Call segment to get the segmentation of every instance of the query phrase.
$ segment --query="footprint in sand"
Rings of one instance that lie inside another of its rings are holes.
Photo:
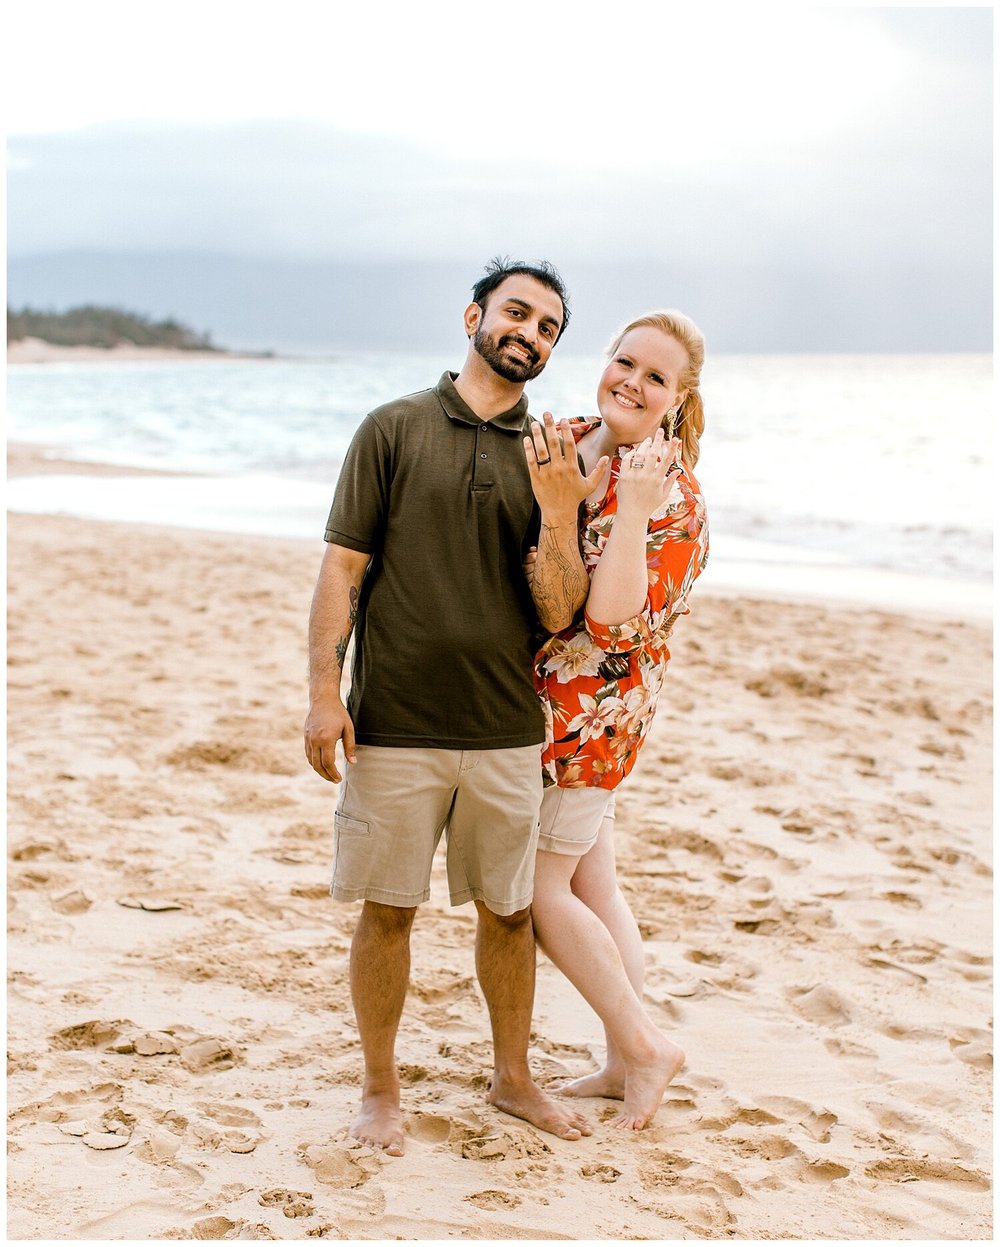
[[[604,1183],[615,1183],[621,1175],[621,1171],[613,1166],[605,1164],[590,1164],[581,1167],[580,1172],[581,1176],[589,1180]]]
[[[681,1177],[695,1162],[679,1154],[663,1151],[656,1155],[655,1162],[641,1167],[637,1173],[644,1189],[650,1191],[674,1186],[679,1182]]]
[[[229,1069],[236,1063],[237,1057],[233,1046],[223,1039],[215,1037],[206,1037],[187,1044],[180,1049],[179,1058],[182,1065],[192,1073]]]
[[[993,960],[992,956],[973,953],[959,949],[950,949],[948,958],[949,962],[960,976],[970,982],[990,982],[992,978],[992,966]]]
[[[707,1238],[728,1237],[733,1233],[732,1227],[735,1220],[722,1199],[695,1195],[672,1196],[668,1201],[636,1200],[639,1210],[654,1214],[663,1220],[663,1240],[672,1241],[691,1236]]]
[[[364,1149],[362,1144],[356,1147],[334,1144],[318,1145],[303,1145],[299,1150],[299,1158],[312,1170],[317,1181],[341,1190],[357,1189],[367,1183],[378,1170],[380,1161],[370,1149]]]
[[[131,1141],[135,1118],[116,1105],[107,1109],[96,1117],[82,1117],[76,1120],[61,1123],[57,1129],[66,1136],[79,1138],[81,1142],[89,1148],[99,1151],[116,1150],[128,1145]]]
[[[553,1149],[532,1130],[501,1127],[483,1134],[475,1134],[470,1137],[454,1139],[451,1143],[451,1150],[464,1159],[487,1161],[515,1159],[535,1159],[553,1154]],[[611,1110],[615,1113],[621,1110]]]
[[[885,1104],[875,1101],[865,1103],[879,1129],[880,1139],[886,1146],[901,1151],[915,1152],[925,1156],[937,1153],[946,1153],[952,1161],[973,1155],[974,1149],[969,1142],[937,1124],[933,1119],[903,1110],[896,1104]],[[905,1148],[900,1144],[899,1140],[905,1140]]]
[[[838,1163],[824,1160],[813,1160],[802,1164],[797,1171],[797,1177],[801,1180],[825,1184],[850,1176],[850,1169]]]
[[[991,1185],[990,1178],[979,1170],[967,1168],[949,1160],[940,1160],[924,1157],[896,1157],[876,1161],[865,1168],[865,1175],[878,1181],[896,1183],[923,1180],[961,1184],[979,1191],[990,1191]]]
[[[491,1189],[472,1193],[464,1197],[466,1201],[481,1209],[492,1211],[499,1210],[510,1210],[519,1207],[523,1201],[519,1196],[508,1192]]]
[[[251,1224],[242,1219],[233,1220],[221,1215],[199,1219],[191,1227],[176,1227],[166,1230],[162,1237],[169,1240],[208,1240],[231,1239],[253,1239],[272,1240],[276,1237],[269,1227],[262,1223]]]
[[[961,1061],[976,1068],[985,1069],[992,1069],[993,1064],[992,1041],[992,1033],[984,1029],[967,1027],[960,1029],[948,1036],[948,1042],[955,1056]]]
[[[447,1143],[451,1137],[455,1126],[451,1118],[442,1115],[429,1113],[416,1113],[409,1116],[404,1123],[405,1132],[411,1137],[423,1143],[436,1144]]]
[[[256,1113],[244,1107],[235,1105],[206,1103],[199,1102],[195,1105],[204,1115],[224,1126],[243,1127],[260,1127],[263,1123]]]
[[[822,673],[803,670],[779,664],[772,667],[760,676],[743,682],[745,687],[765,698],[771,698],[787,692],[806,698],[822,698],[832,691],[831,685],[827,683]]]
[[[181,1136],[168,1129],[153,1127],[149,1132],[147,1139],[137,1150],[136,1154],[138,1158],[153,1164],[165,1164],[173,1161],[182,1146],[183,1140]]]
[[[868,1064],[876,1061],[878,1055],[875,1049],[857,1042],[840,1037],[823,1040],[824,1047],[833,1055],[846,1059]]]
[[[765,1160],[771,1162],[785,1159],[789,1157],[801,1157],[801,1151],[790,1139],[778,1134],[763,1134],[755,1137],[732,1138],[727,1140],[738,1154],[749,1159]]]
[[[51,1047],[60,1050],[81,1050],[107,1047],[114,1041],[119,1039],[124,1031],[134,1028],[134,1024],[125,1019],[115,1021],[95,1020],[89,1021],[64,1028],[50,1035],[49,1042]]]
[[[285,1217],[290,1218],[306,1217],[314,1215],[313,1196],[311,1192],[301,1192],[293,1191],[282,1188],[274,1188],[261,1193],[258,1198],[258,1203],[265,1207],[276,1207],[281,1209]]]
[[[125,1040],[120,1044],[114,1046],[115,1051],[126,1054],[130,1051],[143,1056],[168,1055],[176,1054],[180,1049],[180,1043],[173,1035],[162,1031],[147,1031]]]
[[[850,1022],[851,1014],[845,1001],[835,990],[822,983],[809,988],[793,988],[788,991],[787,996],[794,1009],[807,1020],[832,1028],[842,1026]]]
[[[758,1103],[763,1110],[774,1115],[774,1120],[781,1122],[790,1121],[802,1127],[814,1141],[825,1143],[829,1141],[832,1128],[838,1124],[839,1117],[828,1109],[817,1109],[805,1102],[792,1097],[776,1096],[760,1097]]]
[[[53,910],[61,914],[76,914],[85,912],[91,908],[93,901],[83,891],[75,890],[51,899],[50,904]]]

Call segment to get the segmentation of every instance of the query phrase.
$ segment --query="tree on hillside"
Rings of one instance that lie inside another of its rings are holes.
[[[7,307],[7,343],[33,337],[56,345],[110,348],[122,343],[187,350],[218,350],[208,334],[199,334],[171,317],[161,321],[117,308],[83,305],[61,313],[39,311],[26,307],[18,311]]]

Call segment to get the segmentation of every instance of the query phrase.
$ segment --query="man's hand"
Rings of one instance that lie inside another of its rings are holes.
[[[532,422],[529,436],[524,438],[524,448],[533,491],[544,518],[557,522],[561,520],[576,524],[579,505],[596,486],[609,461],[607,456],[602,456],[591,473],[585,476],[580,469],[576,447],[567,421],[563,420],[557,426],[551,412],[544,412],[542,424]]]
[[[354,729],[353,723],[340,697],[312,702],[305,724],[304,734],[305,754],[310,764],[321,777],[335,783],[340,782],[342,778],[336,764],[336,745],[342,739],[346,760],[350,765],[356,761]]]

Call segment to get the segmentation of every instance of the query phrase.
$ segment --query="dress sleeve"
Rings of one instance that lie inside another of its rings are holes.
[[[646,550],[648,582],[647,599],[641,611],[629,620],[613,625],[596,622],[584,611],[585,627],[594,644],[607,653],[631,653],[656,641],[665,642],[677,617],[688,612],[687,598],[694,581],[704,568],[708,553],[708,531],[705,507],[700,493],[685,476],[681,474],[663,507],[653,514],[648,527]]]

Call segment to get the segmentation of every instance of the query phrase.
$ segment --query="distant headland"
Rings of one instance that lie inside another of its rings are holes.
[[[60,312],[7,308],[7,357],[9,363],[40,363],[75,360],[197,358],[226,358],[234,354],[215,344],[208,333],[200,333],[171,317],[160,320],[119,308],[94,305],[83,305]],[[262,352],[255,357],[269,357],[271,352]]]

